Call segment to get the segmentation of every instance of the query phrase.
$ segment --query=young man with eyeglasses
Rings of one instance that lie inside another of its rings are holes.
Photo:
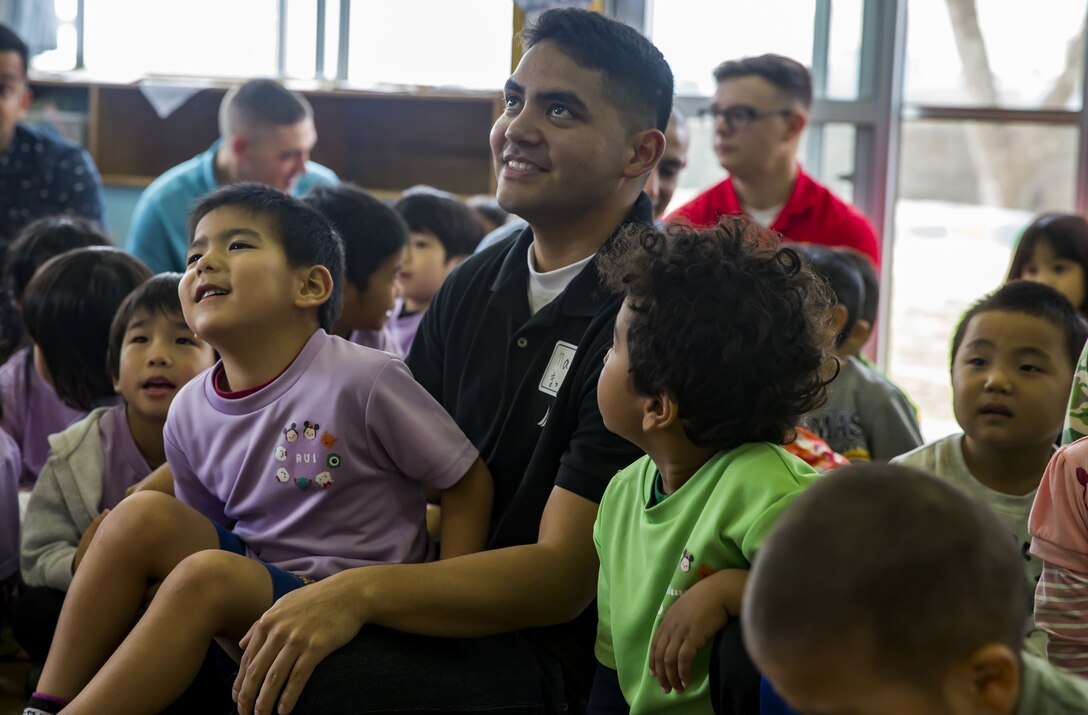
[[[721,63],[713,72],[719,86],[706,113],[714,119],[714,149],[721,165],[730,176],[669,215],[668,221],[685,220],[697,226],[714,225],[721,216],[742,213],[797,242],[851,247],[869,256],[878,268],[880,264],[880,243],[872,224],[855,208],[843,202],[802,170],[795,156],[812,101],[811,78],[806,68],[792,59],[772,54]]]

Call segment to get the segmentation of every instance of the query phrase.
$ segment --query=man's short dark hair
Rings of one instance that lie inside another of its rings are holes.
[[[35,274],[24,293],[23,304],[24,323],[28,333],[43,355],[53,387],[64,402],[77,409],[88,410],[101,400],[114,394],[113,382],[107,367],[110,328],[118,307],[131,291],[153,275],[139,259],[112,247],[93,246],[69,251],[47,261]]]
[[[775,54],[765,54],[760,56],[726,61],[717,66],[713,73],[715,79],[719,84],[727,80],[751,76],[758,76],[774,86],[780,94],[792,101],[799,103],[807,111],[812,105],[812,83],[809,71],[800,63],[787,57]]]
[[[369,279],[383,261],[403,250],[408,240],[408,227],[397,213],[383,202],[351,184],[319,184],[312,189],[302,198],[303,202],[320,211],[333,225],[343,242],[345,253],[345,278],[360,291],[366,290]]]
[[[544,41],[553,41],[580,66],[602,72],[604,76],[603,86],[605,94],[630,120],[631,125],[638,130],[654,127],[665,132],[672,107],[674,82],[671,69],[658,48],[633,28],[595,12],[570,8],[550,10],[542,14],[534,25],[524,30],[521,35],[522,44],[527,50]]]
[[[1062,293],[1042,283],[1020,280],[1007,283],[978,301],[966,311],[957,326],[952,343],[950,362],[954,366],[956,356],[971,320],[980,313],[992,311],[1002,311],[1026,314],[1044,319],[1062,330],[1068,357],[1072,366],[1076,366],[1085,343],[1088,338],[1088,321],[1073,307]]]
[[[333,288],[330,297],[318,310],[319,324],[324,329],[329,332],[341,312],[344,274],[344,250],[342,241],[330,223],[318,210],[287,194],[254,182],[244,182],[219,189],[200,200],[188,219],[188,239],[192,243],[197,225],[211,211],[226,207],[236,208],[269,221],[277,240],[282,244],[289,266],[296,267],[324,265],[333,277]]]
[[[116,382],[120,377],[120,361],[124,337],[129,324],[138,312],[154,316],[161,315],[169,319],[185,322],[179,295],[179,285],[183,274],[172,272],[155,275],[131,291],[118,308],[110,327],[107,361],[111,376]]]
[[[28,76],[29,50],[26,44],[11,28],[4,24],[0,24],[0,52],[9,52],[13,51],[19,54],[22,61],[22,74],[24,79]]]
[[[225,95],[220,108],[219,127],[221,136],[232,136],[259,127],[291,126],[312,116],[311,106],[304,96],[286,89],[276,81],[268,79],[255,79],[233,88]]]
[[[458,199],[417,188],[404,194],[393,206],[412,232],[429,232],[435,235],[445,249],[447,261],[456,256],[471,256],[486,232],[482,224],[473,211]]]
[[[849,247],[839,247],[835,249],[847,258],[854,266],[862,280],[864,291],[864,295],[858,315],[858,319],[867,321],[871,326],[875,326],[878,316],[880,292],[879,277],[871,258],[861,252]]]
[[[980,502],[934,477],[906,466],[870,465],[843,468],[813,484],[788,507],[761,548],[753,566],[742,615],[745,637],[756,657],[807,659],[832,651],[834,642],[856,645],[878,672],[897,681],[939,687],[951,667],[985,644],[1000,643],[1019,653],[1027,617],[1022,559],[1005,526]]]
[[[838,303],[846,309],[847,314],[846,321],[841,332],[835,338],[836,346],[841,346],[853,329],[859,316],[864,297],[864,284],[852,261],[836,249],[826,246],[810,244],[798,244],[796,249],[808,258],[814,271],[826,281],[836,297]]]
[[[677,402],[682,423],[691,442],[724,451],[749,442],[766,441],[782,444],[802,417],[824,402],[826,381],[820,374],[827,361],[827,318],[833,299],[825,284],[793,248],[778,246],[779,235],[741,217],[726,217],[715,227],[700,231],[685,225],[672,225],[666,233],[650,226],[633,226],[607,246],[597,260],[604,284],[611,290],[624,293],[632,314],[626,338],[633,388],[643,395],[669,394]]]

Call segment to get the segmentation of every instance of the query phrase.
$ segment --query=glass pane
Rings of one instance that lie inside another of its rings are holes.
[[[974,301],[1003,283],[1015,238],[1037,213],[1049,210],[1074,210],[1077,133],[1074,127],[1040,125],[912,121],[903,123],[899,196],[897,203],[892,282],[889,374],[920,407],[923,434],[929,440],[958,431],[952,410],[948,355],[952,334],[962,312]],[[1031,152],[1007,152],[1009,146],[1032,146]]]
[[[316,63],[317,27],[317,0],[287,0],[286,9],[285,74],[290,77],[309,79],[315,77]]]
[[[844,100],[856,99],[859,95],[859,74],[864,5],[863,0],[834,0],[831,4],[831,17],[828,46],[826,98]]]
[[[728,174],[720,165],[713,148],[713,122],[710,118],[689,114],[686,121],[690,138],[686,168],[680,173],[678,184],[668,210],[675,209],[694,198],[701,192],[723,180]]]
[[[273,76],[276,72],[277,0],[188,0],[184,3],[150,2],[146,0],[85,0],[84,57],[87,70],[95,75],[116,78],[131,78],[146,74],[223,77]]]
[[[767,53],[778,53],[792,58],[809,67],[812,62],[813,34],[816,0],[763,0],[757,3],[744,0],[670,0],[652,3],[651,37],[673,69],[677,94],[708,96],[714,92],[713,69],[723,61]]]
[[[1081,87],[1086,0],[1053,0],[1028,6],[1004,0],[909,0],[908,13],[905,98],[909,103],[943,105],[994,106],[1018,108],[1059,108],[1080,109]]]
[[[36,70],[50,72],[60,72],[75,69],[76,65],[77,45],[77,29],[72,23],[58,24],[57,33],[57,45],[56,49],[46,51],[33,57],[31,61],[31,67]]]
[[[509,0],[401,0],[394,3],[355,0],[351,5],[348,79],[355,84],[370,85],[381,83],[499,89],[509,76],[513,26],[513,3]]]
[[[818,181],[826,186],[843,201],[852,203],[854,198],[854,183],[853,179],[856,143],[856,128],[853,124],[837,123],[827,123],[818,127],[812,126],[806,133],[808,142],[813,142],[818,130],[820,135],[818,162],[815,166],[806,167]],[[805,149],[801,147],[798,156],[805,157]]]

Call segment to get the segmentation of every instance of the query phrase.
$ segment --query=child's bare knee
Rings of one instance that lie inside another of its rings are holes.
[[[237,589],[231,588],[230,584],[235,583],[239,576],[238,557],[227,552],[215,550],[205,550],[194,553],[182,560],[167,578],[161,589],[161,594],[167,598],[176,597],[191,606],[197,604],[214,605],[220,601],[227,602],[237,593]]]
[[[177,499],[162,493],[150,491],[133,494],[113,508],[103,521],[96,539],[129,541],[143,550],[149,549],[163,540],[172,538],[176,530],[176,522],[171,516],[172,511],[179,506]]]

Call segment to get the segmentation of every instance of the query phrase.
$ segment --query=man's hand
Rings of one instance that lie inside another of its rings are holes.
[[[325,658],[355,637],[364,623],[362,616],[347,605],[355,601],[360,587],[357,581],[361,569],[354,569],[292,591],[281,598],[252,626],[239,645],[244,651],[233,687],[232,695],[242,715],[252,712],[272,714],[278,697],[280,702],[277,712],[282,715],[292,710],[316,666]]]
[[[651,643],[649,666],[650,674],[658,679],[665,693],[675,690],[681,694],[690,684],[692,663],[696,655],[717,632],[726,626],[730,618],[739,616],[739,606],[748,572],[743,570],[723,570],[705,578],[695,584],[679,597],[664,615]]]
[[[104,518],[107,516],[110,510],[106,509],[101,512],[91,523],[87,528],[82,535],[72,562],[72,572],[75,573],[78,566],[82,560]]]

